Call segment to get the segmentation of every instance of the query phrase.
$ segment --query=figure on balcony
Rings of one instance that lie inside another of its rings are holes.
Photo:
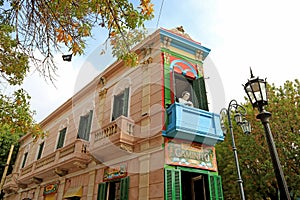
[[[183,97],[179,98],[179,103],[181,103],[185,105],[192,106],[193,108],[193,104],[190,100],[189,102],[190,94],[188,91],[184,91],[182,94],[182,96]]]

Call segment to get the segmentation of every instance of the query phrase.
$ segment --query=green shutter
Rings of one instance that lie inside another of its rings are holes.
[[[209,175],[209,184],[210,196],[210,200],[223,200],[223,195],[222,186],[221,177],[216,175]]]
[[[207,110],[208,112],[208,103],[207,99],[206,90],[205,86],[204,77],[200,77],[200,78],[194,80],[193,83],[193,90],[194,90],[197,101],[194,102],[196,102],[194,106],[203,110]]]
[[[44,146],[44,142],[42,142],[39,146],[39,151],[38,152],[37,159],[40,159],[41,157]]]
[[[28,153],[27,151],[24,155],[23,161],[21,167],[22,169],[25,165],[27,160]]]
[[[214,176],[209,176],[209,186],[210,196],[210,200],[214,200],[218,199],[216,198],[217,194],[216,195],[217,191],[216,192],[215,187]]]
[[[119,115],[119,104],[118,95],[114,95],[113,102],[114,100],[113,105],[112,121],[113,120],[115,120]]]
[[[168,200],[181,200],[182,198],[181,179],[181,171],[176,169],[165,169],[165,199]]]
[[[83,139],[87,141],[89,141],[89,137],[91,126],[93,111],[94,110],[90,110],[90,111],[87,115],[83,116],[80,117],[79,127],[78,130],[77,138]]]
[[[98,193],[97,200],[106,200],[107,188],[107,184],[105,183],[100,183],[98,186]]]
[[[221,176],[215,176],[215,180],[218,194],[218,200],[223,200],[224,199],[223,196],[222,185],[222,181]]]
[[[170,169],[165,169],[165,199],[168,200],[172,200],[172,171],[174,170]]]
[[[129,88],[125,88],[124,93],[124,97],[123,110],[122,114],[127,117],[128,117],[128,110],[129,104],[128,106],[129,101],[128,103],[129,97]]]
[[[120,181],[121,186],[119,187],[121,187],[120,194],[122,200],[128,200],[129,198],[129,177],[124,177],[126,178],[122,178]]]
[[[164,95],[165,103],[165,107],[167,107],[167,106],[172,104],[171,99],[171,89],[170,76],[172,72],[170,72],[170,66],[165,64],[164,65]]]
[[[57,149],[63,147],[64,142],[65,138],[65,136],[67,128],[62,129],[59,133],[59,137],[57,145]]]
[[[182,199],[181,190],[181,171],[179,170],[173,170],[174,176],[174,196],[175,196],[174,200],[180,200]]]
[[[86,120],[85,116],[80,116],[80,120],[78,130],[77,138],[83,139],[84,138],[84,134],[86,125]]]
[[[84,139],[88,141],[89,141],[89,137],[92,123],[93,110],[90,110],[89,114],[88,115],[87,124],[86,128],[85,135]]]

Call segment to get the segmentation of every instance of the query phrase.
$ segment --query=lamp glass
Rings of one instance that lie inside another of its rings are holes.
[[[249,99],[250,100],[253,105],[255,101],[256,103],[256,100],[253,94],[252,89],[250,84],[246,84],[246,85],[245,89],[248,95]]]
[[[251,125],[248,121],[244,119],[243,122],[242,124],[241,122],[241,127],[244,134],[248,134],[247,135],[251,133]]]
[[[224,135],[228,134],[227,133],[227,129],[225,125],[223,124],[221,124],[221,128]]]
[[[245,85],[244,87],[247,94],[251,103],[253,106],[254,107],[262,108],[263,106],[268,104],[267,100],[266,81],[257,77],[258,78],[253,78],[248,81]]]
[[[242,115],[240,113],[236,112],[234,116],[235,121],[238,125],[242,123],[243,119]]]
[[[261,90],[262,98],[264,101],[267,101],[267,93],[266,86],[266,82],[264,81],[265,82],[260,82],[260,86]]]

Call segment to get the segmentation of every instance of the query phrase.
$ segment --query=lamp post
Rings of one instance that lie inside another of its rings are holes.
[[[231,111],[234,110],[235,112],[234,118],[236,122],[242,129],[245,134],[250,134],[251,130],[251,128],[250,124],[244,117],[246,114],[246,109],[242,106],[238,104],[236,100],[231,100],[229,104],[228,109],[224,108],[220,111],[221,117],[221,126],[224,134],[226,134],[226,128],[224,122],[224,115],[228,115],[227,116],[229,127],[232,143],[232,149],[234,156],[237,173],[238,179],[237,177],[237,182],[239,186],[240,196],[242,200],[245,200],[245,196],[243,186],[243,181],[241,176],[238,158],[237,151],[234,138],[233,129],[231,118]]]
[[[250,71],[251,77],[248,81],[244,86],[246,92],[253,107],[254,108],[258,108],[259,114],[255,118],[260,119],[263,125],[270,154],[272,160],[273,166],[277,181],[280,193],[280,200],[290,200],[290,196],[281,165],[279,159],[275,144],[273,138],[269,124],[269,118],[271,117],[271,113],[265,110],[264,106],[268,104],[266,83],[267,84],[266,80],[260,79],[258,77],[254,77],[251,68]]]

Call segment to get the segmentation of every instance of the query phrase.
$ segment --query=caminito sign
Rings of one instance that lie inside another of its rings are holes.
[[[201,144],[197,143],[174,139],[173,140],[169,139],[166,139],[165,148],[165,153],[166,163],[172,165],[186,166],[189,167],[204,169],[215,171],[217,171],[216,159],[215,152],[215,148],[212,146],[208,146]]]

